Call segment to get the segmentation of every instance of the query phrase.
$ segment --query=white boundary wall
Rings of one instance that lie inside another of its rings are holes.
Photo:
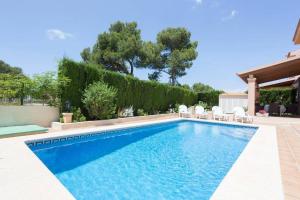
[[[229,94],[224,93],[226,94],[221,94],[219,97],[219,105],[223,110],[226,113],[231,113],[233,112],[233,108],[238,106],[240,107],[247,108],[248,106],[248,95],[246,94],[233,94],[227,93]]]
[[[32,124],[39,125],[45,127],[50,127],[52,122],[60,120],[59,119],[59,112],[58,108],[54,107],[38,105],[13,106],[8,105],[10,106],[0,106],[0,127],[3,126],[27,125]]]

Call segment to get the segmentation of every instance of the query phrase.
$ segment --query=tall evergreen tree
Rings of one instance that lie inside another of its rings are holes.
[[[81,55],[84,61],[89,62],[89,61],[100,64],[104,65],[106,69],[120,72],[133,75],[134,69],[140,67],[140,60],[142,47],[141,32],[137,27],[137,22],[124,23],[119,21],[110,26],[109,31],[103,33],[99,35],[96,43],[91,52],[88,48],[84,49]]]
[[[157,34],[157,43],[147,43],[144,48],[143,66],[154,70],[154,73],[150,74],[149,78],[155,79],[159,78],[161,73],[165,73],[169,75],[169,80],[170,84],[174,85],[178,84],[178,78],[186,75],[186,70],[192,66],[192,61],[196,59],[197,55],[197,51],[196,50],[197,46],[197,42],[190,41],[191,33],[184,28],[168,28]]]

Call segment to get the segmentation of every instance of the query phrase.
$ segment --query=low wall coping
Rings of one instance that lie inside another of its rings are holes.
[[[82,128],[94,126],[113,125],[118,123],[122,123],[138,121],[153,119],[156,119],[161,118],[159,119],[167,118],[171,118],[176,117],[179,115],[176,113],[172,113],[168,114],[149,115],[145,116],[137,116],[133,117],[119,118],[114,119],[102,120],[86,121],[82,122],[68,123],[52,122],[51,128],[56,131],[59,130],[64,130],[78,128]]]

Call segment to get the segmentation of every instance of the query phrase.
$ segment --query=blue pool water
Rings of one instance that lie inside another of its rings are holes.
[[[215,190],[247,144],[257,129],[253,128],[183,120],[179,121],[126,129],[104,133],[95,137],[67,142],[35,146],[31,148],[38,157],[72,194],[77,199],[109,199],[209,199]]]

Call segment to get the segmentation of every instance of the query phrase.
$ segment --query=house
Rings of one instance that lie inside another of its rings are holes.
[[[262,66],[243,72],[237,74],[244,82],[248,84],[248,112],[251,116],[256,114],[255,106],[258,102],[258,93],[259,89],[264,88],[276,87],[289,86],[297,87],[298,93],[300,93],[300,84],[298,84],[299,80],[300,70],[300,50],[296,50],[288,53],[285,59],[266,65]],[[299,46],[300,42],[300,20],[299,20],[293,39],[294,44]],[[300,114],[300,99],[297,104],[298,104],[298,114]]]

